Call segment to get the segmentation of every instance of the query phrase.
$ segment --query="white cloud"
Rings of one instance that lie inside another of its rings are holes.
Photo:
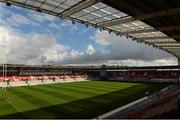
[[[49,24],[49,27],[53,29],[58,29],[56,30],[60,29],[60,26],[52,22],[52,23]]]
[[[65,59],[68,54],[67,49],[68,48],[60,44],[55,44],[57,45],[54,45],[51,47],[45,49],[45,53],[43,55],[44,58],[46,58],[46,63],[52,62],[53,63],[58,63],[59,61],[63,61]]]
[[[51,22],[55,21],[56,17],[54,16],[42,13],[39,13],[34,11],[30,11],[28,14],[28,17],[32,20],[36,22],[37,22],[41,23],[47,21]]]
[[[73,24],[72,21],[68,20],[61,20],[61,22],[59,26],[59,27],[63,28],[67,28],[71,30],[69,32],[72,34],[77,34],[75,35],[80,34],[86,33],[88,30],[93,30],[90,28],[93,28],[89,26],[88,28],[82,28],[82,26],[80,27],[77,25],[80,23],[77,23]]]
[[[152,47],[153,46],[148,46],[144,44],[135,42],[130,39],[128,39],[124,37],[116,36],[114,33],[110,34],[105,31],[99,32],[101,31],[98,31],[94,34],[96,35],[91,36],[91,40],[92,39],[97,43],[100,45],[102,45],[107,49],[108,53],[106,53],[106,60],[125,60],[129,59],[140,60],[150,61],[153,60],[166,59],[173,58],[174,56],[167,53],[163,51]]]
[[[62,21],[60,26],[63,27],[73,27],[73,25],[71,21],[69,20],[63,20],[63,23]]]
[[[12,25],[16,25],[16,26],[20,24],[31,24],[31,21],[27,18],[25,16],[18,14],[14,13],[10,16],[12,17],[10,17],[6,20]]]
[[[132,66],[153,66],[151,65],[156,66],[171,65],[177,65],[176,59],[172,59],[174,58],[170,59],[163,59],[151,61],[136,60],[127,59],[129,60],[111,60],[107,62],[103,63],[105,64],[110,65],[117,65]]]
[[[84,53],[81,53],[75,50],[71,50],[70,54],[74,60],[74,58],[77,58]]]
[[[38,26],[39,24],[33,21],[29,18],[27,16],[16,13],[8,10],[2,9],[4,12],[0,14],[0,21],[1,25],[8,27],[12,26],[19,27],[21,25],[27,25]]]
[[[104,64],[111,65],[119,65],[138,66],[142,66],[161,65],[177,65],[177,60],[174,56],[167,53],[158,49],[153,48],[152,46],[148,46],[141,43],[137,43],[131,40],[124,37],[120,37],[115,35],[116,34],[110,34],[106,32],[102,31],[103,32],[98,31],[90,38],[92,39],[98,44],[105,47],[106,52],[102,52],[96,48],[95,49],[92,45],[88,45],[84,53],[80,55],[77,52],[78,56],[75,60],[73,59],[66,61],[66,63],[79,64],[89,64],[100,65]]]
[[[87,53],[85,54],[91,55],[95,53],[95,49],[92,45],[88,45],[85,52]]]
[[[30,10],[22,9],[24,8],[16,7],[12,6],[13,9],[17,10],[17,9],[25,11],[26,14],[23,14],[16,12],[13,11],[3,4],[0,4],[0,19],[1,17],[0,21],[1,25],[9,26],[18,27],[21,25],[25,25],[40,26],[42,22],[54,22],[56,19],[56,17],[51,15],[40,13]]]
[[[2,62],[3,56],[5,55],[7,59],[8,63],[28,64],[45,64],[52,63],[61,62],[65,59],[67,52],[67,51],[69,48],[58,43],[56,37],[52,36],[49,36],[45,34],[22,34],[12,30],[1,27],[0,28],[0,33],[2,34],[0,37],[0,44],[5,43],[5,48],[4,46],[0,46],[0,50],[2,53],[2,50],[4,55],[2,55],[0,56],[1,60],[0,62]]]
[[[66,65],[75,65],[84,66],[88,66],[95,65],[93,66],[109,65],[113,65],[118,66],[116,65],[123,66],[121,65],[126,66],[162,66],[173,65],[177,65],[177,63],[175,59],[167,59],[159,60],[151,61],[135,60],[127,59],[129,60],[112,60],[98,61],[82,63],[80,63],[76,60],[73,60],[75,61],[69,64]]]
[[[94,39],[96,43],[102,45],[109,45],[110,44],[109,33],[106,31],[104,31],[100,32],[102,31],[97,31],[95,35],[90,37],[93,41]]]

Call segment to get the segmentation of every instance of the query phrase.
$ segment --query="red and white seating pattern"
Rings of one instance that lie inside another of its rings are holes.
[[[4,78],[0,77],[0,87],[1,87],[3,82],[5,81],[3,80],[8,80],[9,82],[9,86],[20,86],[35,85],[46,84],[61,83],[66,82],[70,82],[85,81],[86,79],[86,75],[84,74],[63,74],[59,75],[51,75],[41,76],[43,75],[35,76],[8,76]]]
[[[112,72],[108,72],[108,76],[110,79],[119,80],[124,79],[122,78],[133,79],[139,79],[137,80],[144,79],[151,79],[156,80],[161,82],[162,81],[173,81],[177,80],[178,75],[177,71],[110,71]]]

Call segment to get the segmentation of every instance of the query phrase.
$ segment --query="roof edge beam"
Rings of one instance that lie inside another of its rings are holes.
[[[174,38],[175,39],[179,39],[180,37],[180,35],[176,35],[172,36],[166,36],[152,37],[140,37],[137,39],[148,40],[152,40],[153,39],[155,40],[158,39],[156,40],[161,39],[170,39]]]
[[[174,44],[178,42],[174,41],[157,41],[153,42],[145,41],[147,42],[155,44],[173,44],[174,42]]]
[[[120,18],[108,21],[97,23],[99,24],[97,25],[104,26],[108,27],[117,25],[126,23],[131,22],[137,20],[141,20],[150,19],[158,17],[171,15],[180,13],[180,7],[176,7],[178,8],[173,8],[165,10],[155,12],[149,13],[148,13],[141,15],[137,16],[124,19],[125,18]]]
[[[173,52],[180,52],[180,49],[167,49]]]
[[[162,27],[154,29],[155,28],[149,29],[145,29],[132,31],[122,32],[124,34],[131,34],[144,33],[151,32],[164,31],[171,31],[180,30],[180,26],[170,26],[166,27]]]
[[[163,47],[180,47],[180,44],[155,44],[156,46]]]
[[[180,48],[168,48],[168,50],[180,50]]]
[[[173,46],[162,46],[162,48],[167,49],[180,49],[180,47],[176,46],[175,47]]]
[[[104,0],[86,0],[82,2],[78,4],[78,3],[71,8],[67,10],[62,13],[62,17],[66,17],[65,18],[70,16],[78,12],[91,6],[99,2],[102,2]]]
[[[153,40],[158,39],[156,40],[161,39],[169,39],[171,38],[167,36],[164,36],[160,37],[141,37],[137,39],[148,40],[150,40],[155,39]]]
[[[132,34],[143,33],[154,32],[159,31],[153,28],[151,29],[145,29],[132,31],[122,32],[124,34]]]

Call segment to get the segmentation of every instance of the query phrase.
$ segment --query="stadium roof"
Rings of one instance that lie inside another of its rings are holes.
[[[154,47],[159,48],[168,52],[180,58],[180,42],[179,44],[180,38],[180,0],[0,0],[0,2],[6,3],[8,7],[9,6],[14,5],[30,9],[35,10],[39,12],[46,13],[51,15],[60,17],[62,19],[67,19],[72,20],[73,23],[77,22],[85,24],[88,28],[89,25],[102,30],[107,30],[110,32],[114,32],[118,35],[123,35],[129,37],[139,42],[143,42]]]

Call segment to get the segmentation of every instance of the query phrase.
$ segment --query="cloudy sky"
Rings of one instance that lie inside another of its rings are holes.
[[[63,20],[56,17],[13,6],[9,7],[4,4],[0,3],[0,63],[21,64],[46,64],[77,65],[100,65],[104,64],[111,65],[118,65],[140,66],[147,65],[145,66],[156,65],[172,65],[177,64],[176,58],[169,54],[160,50],[151,47],[143,44],[137,43],[131,40],[124,37],[117,36],[112,33],[110,34],[106,31],[100,31],[95,29],[91,27],[88,28],[84,25],[76,23],[74,26],[71,21]]]

